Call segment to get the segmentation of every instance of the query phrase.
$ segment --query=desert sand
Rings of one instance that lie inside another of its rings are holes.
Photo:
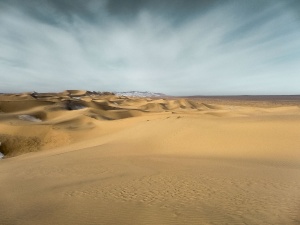
[[[258,98],[244,97],[136,98],[74,90],[57,93],[44,93],[0,94],[0,151],[5,156],[0,162],[0,225],[10,225],[127,224],[248,224],[279,225],[300,224],[300,101],[298,97],[263,97]]]

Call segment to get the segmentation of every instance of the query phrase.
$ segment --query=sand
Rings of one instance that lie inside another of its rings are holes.
[[[132,98],[82,91],[71,90],[60,93],[29,94],[0,95],[0,152],[6,155],[0,161],[0,225],[101,224],[265,224],[300,224],[300,103],[298,98],[285,99],[273,97],[255,99],[243,98],[180,98],[168,97],[164,99],[154,98]]]

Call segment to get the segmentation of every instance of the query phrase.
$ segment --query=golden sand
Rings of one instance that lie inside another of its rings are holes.
[[[66,91],[61,93],[5,95],[0,95],[0,151],[6,156],[0,163],[0,225],[11,225],[126,224],[276,224],[281,225],[300,224],[300,110],[298,101],[277,101],[276,98],[259,100],[220,98],[171,98],[161,99],[120,97],[112,95],[100,95],[83,91]]]

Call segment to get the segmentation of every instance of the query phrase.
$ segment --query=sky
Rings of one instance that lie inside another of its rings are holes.
[[[36,91],[41,92],[60,91],[68,89],[82,89],[94,91],[148,91],[176,95],[269,95],[300,94],[300,0],[294,0],[171,0],[0,0],[0,93]]]

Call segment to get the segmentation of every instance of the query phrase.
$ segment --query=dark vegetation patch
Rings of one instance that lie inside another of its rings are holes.
[[[67,100],[66,102],[65,100],[65,106],[67,110],[78,110],[86,108],[87,107],[80,102],[78,101]]]
[[[1,144],[0,148],[0,152],[6,156],[14,156],[30,152],[34,152],[39,150],[41,146],[41,139],[37,137],[33,137],[15,136],[4,134],[0,134],[0,140]]]

